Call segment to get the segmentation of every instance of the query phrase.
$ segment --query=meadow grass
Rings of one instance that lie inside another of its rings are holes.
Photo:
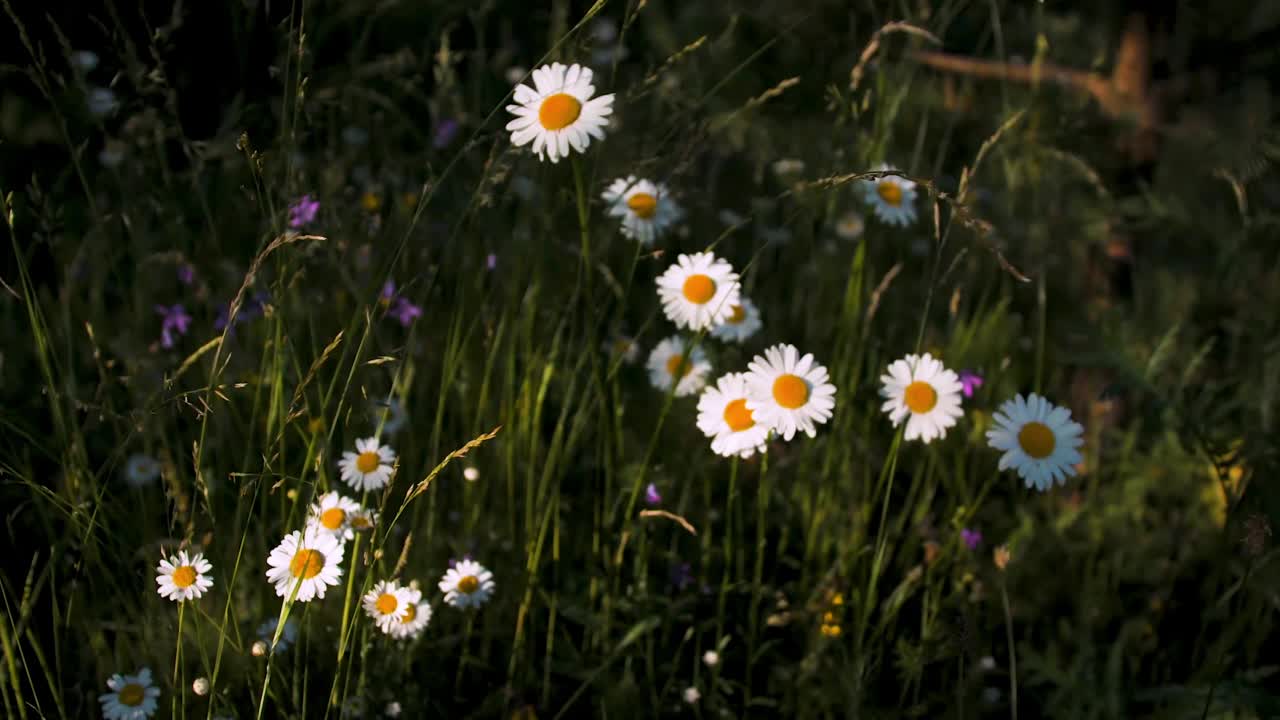
[[[99,717],[109,676],[151,668],[161,717],[937,717],[1271,717],[1276,715],[1274,494],[1278,273],[1275,156],[1280,151],[1265,92],[1248,79],[1173,108],[1153,130],[1137,110],[1148,96],[1119,80],[1126,39],[1109,13],[1006,3],[582,3],[294,4],[148,13],[107,2],[86,27],[3,0],[14,38],[15,166],[0,189],[13,257],[5,271],[1,498],[12,552],[0,578],[0,697],[6,718]],[[699,398],[651,386],[644,358],[673,334],[709,356],[709,384],[783,342],[815,356],[836,388],[834,411],[813,436],[769,437],[766,452],[723,458],[696,425]],[[593,67],[595,94],[616,94],[605,137],[553,164],[512,142],[507,109],[533,69],[554,61]],[[1035,392],[1070,410],[1085,440],[1072,476],[1042,492],[999,467],[987,437],[1005,400]],[[681,253],[726,258],[763,324],[741,344],[672,324],[653,284]],[[333,490],[377,514],[344,544],[341,579],[312,601],[297,581],[279,594],[266,579],[268,554]],[[882,412],[881,377],[895,359],[926,352],[967,376],[962,418],[943,437],[923,443]],[[631,174],[666,184],[684,214],[650,246],[625,235],[600,193]],[[375,627],[361,599],[386,578],[420,590],[433,613],[420,634],[397,640]],[[200,597],[176,603],[155,594],[156,563],[181,549],[206,555],[215,585]],[[384,489],[344,483],[338,462],[365,437],[395,448],[394,476]],[[497,587],[482,608],[453,608],[436,584],[464,557],[491,570]],[[224,62],[226,76],[203,86],[189,54],[203,32],[237,39],[202,62]],[[885,223],[872,196],[885,184],[915,190],[912,223]],[[1244,10],[1200,27],[1183,15],[1163,33],[1193,44]],[[1004,66],[997,73],[962,64],[961,54]]]

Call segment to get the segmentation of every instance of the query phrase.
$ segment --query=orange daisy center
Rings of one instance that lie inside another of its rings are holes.
[[[684,361],[683,355],[679,354],[673,354],[668,360],[666,364],[666,369],[669,375],[676,376],[678,371],[680,377],[688,376],[692,369],[692,364],[686,364],[681,371],[681,365]]]
[[[298,578],[311,579],[320,573],[325,564],[325,556],[317,550],[302,549],[295,554],[290,564],[290,570],[293,577]]]
[[[688,277],[684,283],[682,289],[684,297],[692,303],[701,305],[710,301],[716,292],[716,284],[710,277],[704,274],[696,274]]]
[[[326,510],[321,514],[320,519],[321,524],[328,530],[336,530],[342,526],[346,518],[346,513],[341,507],[333,507]]]
[[[1035,459],[1042,459],[1051,455],[1056,447],[1056,439],[1054,433],[1043,423],[1033,421],[1025,424],[1018,434],[1018,442],[1024,452],[1029,456]]]
[[[392,614],[396,609],[399,603],[396,597],[389,593],[384,593],[378,597],[375,604],[378,612],[384,615]]]
[[[362,453],[357,457],[355,465],[357,470],[362,473],[366,474],[374,472],[378,467],[380,463],[380,458],[377,452],[373,451],[367,451]]]
[[[476,576],[472,575],[468,575],[460,579],[457,584],[457,589],[461,592],[469,595],[477,591],[480,586],[480,582]]]
[[[904,394],[904,402],[910,411],[917,414],[929,413],[937,404],[937,393],[930,384],[920,381],[915,381],[906,387]]]
[[[726,322],[730,324],[740,324],[745,320],[746,314],[744,307],[740,305],[735,305],[731,307],[731,315],[727,318]]]
[[[895,182],[887,180],[883,180],[877,184],[877,192],[883,201],[891,206],[896,207],[902,203],[903,193],[901,186]]]
[[[172,581],[175,586],[179,588],[185,588],[189,587],[195,583],[197,578],[197,571],[191,566],[180,566],[173,571],[172,576]]]
[[[566,93],[559,93],[545,98],[539,109],[539,122],[547,130],[554,131],[562,129],[577,120],[581,113],[582,103],[576,98]]]
[[[651,194],[642,192],[638,192],[633,194],[627,199],[626,203],[629,209],[637,216],[643,219],[650,219],[656,212],[657,204],[657,200],[655,196]]]
[[[789,409],[795,409],[801,407],[807,402],[809,395],[809,388],[807,383],[798,376],[791,374],[782,374],[773,382],[772,393],[775,400],[780,406]]]
[[[732,401],[726,405],[723,415],[725,422],[734,432],[738,432],[746,430],[754,426],[753,412],[746,407],[746,400],[741,398]]]

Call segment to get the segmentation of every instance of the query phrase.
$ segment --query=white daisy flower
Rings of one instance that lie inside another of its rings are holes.
[[[705,386],[711,366],[702,347],[696,347],[689,351],[687,342],[679,336],[672,336],[660,342],[650,354],[647,365],[651,383],[658,390],[666,391],[670,389],[680,373],[678,384],[676,384],[675,395],[679,397],[691,395],[699,391]],[[688,352],[688,360],[684,357]]]
[[[906,227],[914,223],[917,216],[915,205],[916,193],[916,183],[905,178],[894,176],[885,176],[878,179],[861,181],[866,202],[871,205],[876,216],[884,223]],[[876,171],[892,171],[897,169],[882,163]]]
[[[711,335],[721,340],[742,343],[763,328],[759,310],[753,302],[744,296],[740,296],[738,304],[731,306],[729,316],[721,323],[712,328]]]
[[[392,628],[400,624],[407,614],[409,606],[415,605],[421,596],[420,591],[401,586],[394,580],[385,580],[377,583],[362,599],[362,605],[366,612],[374,621],[377,627],[385,634],[393,634]]]
[[[617,334],[612,339],[603,343],[602,347],[605,352],[615,358],[620,358],[626,365],[634,365],[638,360],[642,349],[633,337]]]
[[[161,559],[156,570],[157,574],[158,594],[162,597],[175,601],[196,599],[202,596],[205,591],[213,585],[213,580],[208,574],[212,566],[202,553],[190,555],[184,550],[166,559]]]
[[[322,496],[311,506],[308,522],[317,526],[342,541],[354,539],[354,529],[352,525],[352,518],[361,511],[361,507],[357,501],[341,495],[334,490]]]
[[[904,438],[909,441],[919,439],[926,443],[945,437],[948,429],[954,426],[963,413],[960,406],[962,385],[956,373],[944,367],[941,362],[926,353],[922,356],[911,354],[890,364],[886,374],[881,376],[881,394],[887,399],[880,409],[888,414],[894,428],[907,418]]]
[[[103,717],[109,720],[143,720],[155,714],[161,690],[153,685],[150,669],[144,667],[135,675],[113,674],[107,682],[111,692],[100,695],[99,700],[102,705]]]
[[[484,605],[493,593],[496,586],[491,572],[473,560],[465,559],[458,562],[448,570],[438,586],[441,591],[445,593],[445,602],[454,607],[464,609]]]
[[[608,94],[592,99],[595,89],[591,83],[593,75],[591,69],[575,64],[567,67],[559,62],[533,70],[534,89],[523,84],[517,85],[514,95],[515,104],[506,107],[516,118],[507,124],[506,129],[512,132],[511,144],[518,147],[533,142],[532,151],[542,159],[550,159],[553,163],[569,155],[570,149],[580,153],[585,151],[592,137],[603,141],[607,115],[612,115],[614,95]]]
[[[990,447],[1004,451],[998,466],[1001,471],[1013,467],[1028,486],[1047,491],[1054,483],[1065,484],[1065,478],[1076,475],[1075,465],[1083,460],[1078,448],[1083,444],[1083,427],[1072,420],[1068,408],[1056,406],[1034,392],[1024,400],[1020,394],[1005,402],[993,416],[996,427],[986,433]]]
[[[135,453],[126,460],[124,475],[128,484],[134,487],[140,487],[151,484],[160,475],[161,467],[157,459],[142,453]]]
[[[730,373],[718,379],[715,386],[706,388],[699,399],[697,426],[707,437],[712,438],[711,449],[721,456],[737,455],[746,458],[758,452],[765,452],[767,439],[770,431],[769,426],[756,422],[752,411],[747,408],[747,379],[743,373]]]
[[[337,585],[343,572],[340,566],[344,553],[344,543],[320,527],[309,525],[304,532],[295,531],[285,536],[279,545],[272,550],[267,561],[269,568],[265,576],[274,584],[278,596],[287,598],[297,589],[296,601],[306,602],[316,598],[323,598],[328,586]]]
[[[835,229],[836,235],[842,239],[849,240],[855,240],[863,234],[865,227],[865,221],[861,214],[855,211],[849,211],[840,217],[835,224]]]
[[[393,472],[393,467],[396,457],[395,453],[389,446],[380,444],[377,436],[356,441],[357,452],[344,451],[342,459],[338,463],[342,479],[356,490],[367,491],[380,489],[388,484]]]
[[[601,196],[609,205],[608,215],[621,218],[623,236],[637,240],[644,245],[651,245],[661,234],[682,217],[682,210],[672,197],[666,185],[645,179],[639,179],[632,175],[614,180]]]
[[[709,328],[726,320],[732,313],[733,306],[740,304],[738,276],[729,263],[708,252],[678,255],[677,263],[671,266],[657,279],[658,291],[666,316],[679,327],[694,330]]]
[[[298,630],[296,622],[290,617],[285,622],[279,639],[275,647],[275,653],[283,652],[296,642]],[[261,623],[257,629],[257,635],[264,643],[268,643],[273,639],[279,620],[272,618]]]
[[[749,365],[747,376],[748,401],[745,406],[752,411],[755,421],[770,427],[786,440],[790,441],[799,428],[812,438],[816,435],[816,423],[825,423],[832,416],[836,387],[830,383],[826,368],[816,363],[811,353],[800,356],[794,345],[780,344],[766,349],[763,356],[757,355]]]
[[[392,636],[398,639],[411,639],[417,637],[429,623],[432,615],[432,608],[428,603],[420,601],[421,592],[414,589],[419,599],[408,604],[405,613],[398,622],[392,625],[389,632]]]

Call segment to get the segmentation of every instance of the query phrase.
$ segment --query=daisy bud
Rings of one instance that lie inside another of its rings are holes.
[[[703,653],[702,660],[705,665],[709,667],[714,667],[718,665],[720,660],[718,653],[712,650]]]
[[[261,657],[265,655],[267,651],[267,646],[266,642],[259,640],[254,643],[251,648],[251,654],[256,657]]]
[[[203,696],[207,695],[210,689],[210,684],[208,679],[204,677],[199,677],[193,681],[192,690],[198,696]]]
[[[478,469],[473,466],[467,466],[463,471],[463,475],[466,480],[470,482],[474,482],[478,480],[480,476]]]

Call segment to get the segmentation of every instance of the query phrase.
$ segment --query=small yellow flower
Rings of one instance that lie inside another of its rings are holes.
[[[832,638],[840,637],[842,630],[841,626],[837,624],[823,624],[821,627],[821,631],[822,635]]]
[[[370,191],[366,191],[361,198],[361,205],[367,212],[374,213],[380,210],[382,206],[382,200],[378,195]]]
[[[313,434],[319,434],[324,430],[325,426],[324,418],[318,416],[310,419],[307,426],[308,433]]]

